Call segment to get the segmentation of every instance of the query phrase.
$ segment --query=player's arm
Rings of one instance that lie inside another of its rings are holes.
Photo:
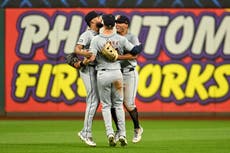
[[[79,44],[77,44],[75,48],[75,53],[78,55],[84,56],[84,57],[88,58],[92,56],[92,53],[88,51],[83,49],[84,46]]]
[[[75,62],[73,66],[77,69],[81,68],[82,67],[86,65],[81,65],[84,63],[81,61],[77,61],[79,62]]]
[[[65,62],[71,66],[78,69],[87,65],[88,63],[88,61],[86,57],[83,61],[80,60],[75,53],[70,53],[72,54],[67,54],[65,57]]]
[[[74,62],[74,67],[78,69],[82,67],[84,67],[90,63],[91,62],[90,59],[86,58],[82,61],[79,61],[75,63]]]
[[[134,45],[131,43],[125,38],[122,38],[125,40],[121,42],[125,43],[124,44],[124,49],[127,51],[129,51],[127,52],[135,57],[142,51],[142,44],[136,45]]]
[[[116,59],[121,60],[132,60],[137,58],[137,55],[133,55],[129,53],[122,55],[118,55],[118,58]]]
[[[137,55],[141,52],[143,47],[141,43],[140,45],[137,45],[132,48],[129,53],[135,56],[136,55]]]
[[[140,45],[141,44],[137,36],[133,35],[132,36],[131,43],[134,45]]]

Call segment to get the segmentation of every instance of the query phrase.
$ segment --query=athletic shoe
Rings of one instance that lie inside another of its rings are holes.
[[[108,140],[109,146],[113,146],[112,147],[116,146],[116,142],[115,141],[114,136],[115,135],[111,134],[108,136]]]
[[[92,147],[96,147],[96,143],[93,141],[92,137],[87,137],[89,138],[86,138],[84,142],[88,145]]]
[[[83,136],[81,131],[79,132],[78,133],[79,138],[83,141],[85,141],[86,138]]]
[[[122,147],[126,146],[128,144],[126,138],[124,136],[120,136],[119,139],[120,142]]]
[[[95,147],[96,145],[97,144],[93,141],[92,137],[89,137],[87,138],[83,136],[81,130],[79,133],[78,131],[78,135],[83,142],[90,146]]]
[[[132,140],[133,143],[136,143],[140,141],[142,137],[143,132],[143,128],[141,126],[140,128],[134,129],[134,136]]]

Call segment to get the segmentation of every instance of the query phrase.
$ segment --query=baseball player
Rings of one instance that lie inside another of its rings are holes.
[[[89,63],[86,67],[83,59],[83,62],[79,62],[76,66],[77,67],[81,66],[81,69],[79,70],[81,78],[82,78],[86,88],[87,93],[86,102],[86,106],[84,122],[84,126],[82,130],[78,133],[78,135],[82,141],[84,141],[87,145],[92,146],[96,146],[96,144],[93,140],[92,135],[92,124],[94,116],[98,107],[99,101],[97,87],[96,80],[96,76],[95,63],[93,62]],[[92,53],[88,51],[90,44],[91,41],[94,36],[98,34],[99,30],[102,26],[100,14],[94,11],[90,11],[85,17],[85,21],[89,27],[89,29],[80,35],[79,39],[75,48],[75,54],[83,56],[87,59],[92,55]]]
[[[115,146],[116,144],[114,137],[115,135],[112,125],[111,108],[113,104],[118,120],[118,126],[120,130],[119,135],[119,140],[122,147],[127,145],[126,135],[125,122],[125,117],[123,107],[123,79],[121,71],[120,72],[121,67],[120,62],[115,60],[111,61],[106,58],[102,52],[104,49],[104,45],[107,48],[106,44],[111,44],[113,48],[120,50],[124,49],[131,52],[135,54],[137,51],[133,44],[132,44],[124,37],[117,34],[113,29],[115,25],[115,18],[112,14],[102,15],[104,25],[101,33],[93,38],[91,42],[90,48],[89,50],[94,54],[91,58],[92,61],[96,60],[97,64],[96,68],[97,72],[97,83],[99,94],[100,100],[102,104],[102,113],[106,130],[106,133],[108,140],[110,146]]]
[[[136,143],[140,141],[142,137],[143,129],[139,124],[138,113],[135,103],[135,97],[137,92],[138,82],[138,73],[136,70],[137,61],[136,60],[136,56],[130,55],[132,56],[129,56],[127,54],[126,58],[122,58],[125,59],[129,59],[127,60],[121,60],[121,69],[123,76],[123,83],[124,101],[124,105],[127,111],[128,111],[133,122],[134,128],[134,135],[132,141],[134,143]],[[125,37],[134,45],[139,45],[140,43],[137,37],[137,36],[134,35],[130,33],[128,33],[128,29],[130,24],[130,20],[125,16],[117,16],[116,23],[116,27],[117,33]],[[117,129],[117,130],[116,134],[119,133],[119,128],[117,125],[117,120],[114,108],[112,108],[112,115],[116,125]],[[126,54],[126,52],[121,53]],[[116,138],[117,140],[117,135]]]

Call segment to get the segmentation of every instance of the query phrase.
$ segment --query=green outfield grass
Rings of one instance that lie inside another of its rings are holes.
[[[103,121],[99,120],[94,120],[93,130],[94,138],[98,146],[93,148],[87,146],[82,142],[81,142],[77,136],[77,132],[82,128],[83,120],[0,120],[0,153],[113,153],[180,153],[230,153],[230,121],[224,120],[189,120],[185,121],[179,120],[152,120],[140,121],[144,129],[144,133],[142,141],[137,144],[132,144],[131,140],[133,134],[132,123],[128,120],[126,125],[127,131],[128,146],[123,148],[118,145],[114,148],[108,147]]]

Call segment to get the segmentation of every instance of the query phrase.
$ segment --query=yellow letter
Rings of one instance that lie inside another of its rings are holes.
[[[147,98],[148,98],[154,95],[158,90],[161,84],[162,77],[161,74],[161,69],[160,65],[159,65],[147,64],[149,65],[145,65],[140,72],[139,77],[138,92],[142,97]]]
[[[161,93],[162,97],[167,98],[169,98],[171,93],[174,94],[175,98],[178,100],[182,100],[185,96],[181,86],[186,80],[187,76],[187,72],[185,68],[181,65],[177,64],[167,64],[169,65],[165,65],[163,69],[163,73],[165,76],[165,78],[162,85],[162,89]]]
[[[47,89],[50,79],[52,69],[52,65],[50,64],[44,64],[41,70],[40,76],[38,82],[36,92],[36,96],[40,98],[44,98],[45,97],[47,93]]]
[[[201,100],[206,100],[208,98],[208,94],[205,86],[204,85],[212,76],[213,72],[215,68],[213,65],[209,64],[207,64],[205,69],[204,70],[202,74],[201,69],[201,65],[197,64],[192,65],[190,72],[191,71],[189,76],[187,85],[186,90],[186,96],[189,98],[193,98],[195,95],[195,91],[197,91],[197,93],[199,96]]]
[[[31,76],[31,74],[37,74],[39,69],[39,65],[37,64],[22,64],[18,66],[18,71],[16,72],[20,75],[19,76],[16,80],[16,85],[15,96],[20,98],[24,98],[28,87],[33,87],[37,84],[36,83],[37,78],[35,76]]]
[[[209,91],[209,96],[212,98],[221,98],[225,96],[226,96],[226,95],[229,91],[229,83],[227,79],[225,78],[228,77],[230,74],[230,64],[225,64],[227,65],[222,65],[219,67],[218,67],[214,73],[214,77],[217,83],[217,85],[210,86]]]
[[[76,69],[73,68],[66,64],[59,64],[54,66],[53,71],[54,76],[53,85],[51,91],[51,96],[55,98],[57,98],[61,96],[61,91],[62,91],[67,100],[71,100],[75,98],[75,94],[72,89],[71,86],[76,80]]]

